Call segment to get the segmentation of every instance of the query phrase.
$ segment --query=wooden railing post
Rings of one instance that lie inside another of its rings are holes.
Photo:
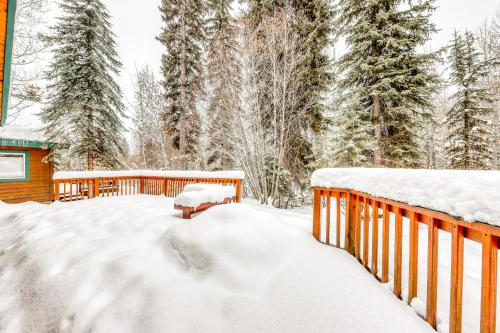
[[[497,260],[498,242],[497,238],[488,233],[482,235],[482,270],[481,293],[481,314],[480,333],[494,333],[496,328],[496,300],[497,294],[496,290],[497,286]]]
[[[428,225],[428,252],[427,291],[426,314],[426,321],[434,328],[436,328],[437,320],[436,316],[437,304],[437,287],[438,279],[437,281],[438,271],[438,235],[439,237],[438,221],[432,217]]]
[[[407,301],[409,305],[413,299],[413,298],[417,297],[418,283],[418,223],[417,216],[415,212],[410,212],[410,234],[409,267],[408,290],[408,297]]]
[[[402,282],[402,228],[403,230],[402,221],[402,212],[401,208],[396,208],[395,230],[394,255],[394,294],[399,298],[401,298]]]
[[[389,280],[389,226],[390,228],[389,219],[389,211],[387,203],[383,203],[383,228],[382,251],[382,275],[381,282],[386,284]]]
[[[379,235],[378,230],[378,220],[379,218],[378,213],[379,203],[375,200],[373,200],[372,205],[372,213],[373,211],[372,220],[372,274],[376,277],[377,277],[378,271],[378,239]]]
[[[315,188],[314,190],[313,205],[313,235],[319,242],[320,238],[320,234],[321,214],[321,194],[320,190]]]
[[[139,179],[140,182],[139,187],[139,192],[140,194],[144,194],[144,179],[145,178],[141,177]]]
[[[94,178],[93,181],[93,197],[99,197],[100,193],[100,182],[99,178]]]
[[[345,220],[346,224],[345,229],[346,233],[345,242],[345,246],[347,250],[351,255],[355,256],[355,231],[356,209],[356,199],[354,195],[347,191],[346,218]]]
[[[54,194],[54,199],[55,201],[59,201],[60,199],[60,182],[59,180],[55,180],[54,185],[55,186],[54,190],[55,196]]]
[[[449,329],[449,333],[462,333],[462,311],[463,289],[463,266],[464,244],[464,228],[459,225],[453,225],[452,236],[451,274],[450,277],[451,278],[450,289],[450,308]]]
[[[239,203],[241,202],[241,194],[242,184],[242,180],[240,179],[239,178],[236,182],[236,202]]]

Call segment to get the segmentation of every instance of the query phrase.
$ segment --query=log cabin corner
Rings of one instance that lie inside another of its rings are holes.
[[[53,164],[45,161],[53,145],[45,141],[42,134],[32,129],[6,125],[9,99],[9,94],[14,35],[14,25],[16,10],[16,0],[0,0],[0,95],[1,99],[0,112],[0,200],[9,203],[16,203],[28,201],[48,202],[53,200],[53,188],[52,184]]]

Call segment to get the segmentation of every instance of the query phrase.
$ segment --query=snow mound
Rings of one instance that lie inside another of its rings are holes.
[[[236,189],[232,186],[226,186],[214,184],[191,184],[185,186],[182,193],[181,193],[175,198],[174,203],[176,205],[195,208],[204,203],[222,203],[227,198],[231,198],[236,196]]]
[[[184,170],[123,170],[119,171],[61,171],[54,173],[53,179],[75,179],[88,178],[111,177],[134,177],[132,176],[159,177],[196,178],[201,178],[206,179],[210,178],[221,179],[244,179],[245,175],[243,171],[206,171]]]
[[[350,189],[368,193],[377,196],[447,213],[471,222],[481,222],[500,226],[500,171],[458,170],[393,169],[375,168],[331,168],[329,169],[320,169],[314,172],[311,179],[312,186],[321,187]]]
[[[159,196],[135,195],[47,205],[9,205],[0,211],[0,331],[5,332],[124,333],[141,332],[339,332],[407,333],[434,332],[423,320],[386,290],[353,258],[343,251],[318,244],[311,235],[309,217],[302,219],[240,204],[217,206],[187,222],[179,218],[172,206],[173,199]]]

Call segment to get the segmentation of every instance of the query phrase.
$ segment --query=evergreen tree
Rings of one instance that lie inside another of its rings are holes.
[[[490,146],[491,124],[488,120],[491,116],[492,110],[491,99],[486,88],[481,83],[481,79],[487,75],[492,64],[491,60],[481,60],[481,56],[475,47],[475,38],[473,34],[467,31],[464,36],[459,35],[456,31],[451,45],[449,58],[451,71],[451,83],[457,87],[457,92],[451,96],[453,103],[447,114],[447,123],[449,131],[446,147],[448,166],[452,168],[471,169],[488,169],[492,168],[493,154]]]
[[[375,141],[371,154],[373,164],[397,167],[412,167],[420,165],[422,153],[418,143],[418,133],[421,117],[432,117],[430,98],[438,82],[433,65],[439,58],[439,52],[418,52],[417,48],[423,45],[436,30],[433,24],[429,22],[429,17],[434,9],[432,0],[411,1],[401,0],[375,0],[368,3],[355,0],[340,0],[336,24],[339,28],[336,34],[345,36],[348,49],[346,53],[339,61],[341,75],[340,88],[347,92],[346,96],[350,98],[351,107],[359,106],[358,112],[367,114],[359,118],[370,117]]]
[[[164,80],[163,84],[166,101],[166,110],[164,116],[165,130],[169,138],[171,148],[175,149],[177,163],[177,167],[187,168],[196,166],[198,139],[200,132],[200,118],[198,112],[198,104],[203,91],[203,48],[205,41],[204,25],[206,13],[205,0],[162,0],[160,10],[164,26],[158,39],[165,47],[167,52],[163,54],[161,68]]]
[[[55,45],[54,56],[46,76],[49,81],[47,106],[41,113],[41,117],[45,124],[45,130],[49,140],[68,143],[70,147],[69,156],[86,160],[88,170],[92,170],[96,167],[114,168],[121,165],[123,156],[122,133],[124,129],[120,117],[124,117],[121,90],[115,81],[113,76],[118,75],[121,66],[115,48],[114,34],[111,30],[110,17],[104,4],[99,0],[65,0],[60,5],[63,13],[53,28],[55,33],[50,39]]]
[[[238,28],[230,13],[232,0],[209,0],[208,5],[210,16],[207,23],[207,33],[209,38],[207,76],[209,91],[209,101],[207,113],[209,118],[209,149],[208,164],[212,170],[231,169],[233,165],[232,161],[235,150],[225,134],[225,125],[229,124],[231,118],[231,113],[241,113],[240,89],[241,85],[241,67],[238,48]]]
[[[373,145],[373,131],[371,122],[368,113],[359,113],[360,105],[339,106],[339,113],[335,119],[335,124],[339,132],[336,139],[336,145],[337,149],[334,155],[335,165],[341,167],[358,167],[370,165],[370,149]]]

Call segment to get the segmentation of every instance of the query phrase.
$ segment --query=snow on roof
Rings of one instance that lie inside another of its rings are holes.
[[[317,187],[353,189],[373,195],[406,203],[412,205],[447,213],[471,222],[482,222],[494,225],[500,226],[500,171],[460,170],[395,169],[379,168],[330,168],[316,170],[312,176],[311,185]]]
[[[54,174],[53,179],[75,179],[88,178],[111,177],[121,177],[144,176],[191,178],[208,178],[225,179],[223,178],[232,179],[244,179],[245,175],[243,171],[205,171],[183,170],[123,170],[121,171],[61,171]]]
[[[11,125],[9,126],[0,127],[0,139],[19,140],[26,141],[30,141],[45,142],[46,140],[45,136],[42,129],[43,128],[16,126]]]

